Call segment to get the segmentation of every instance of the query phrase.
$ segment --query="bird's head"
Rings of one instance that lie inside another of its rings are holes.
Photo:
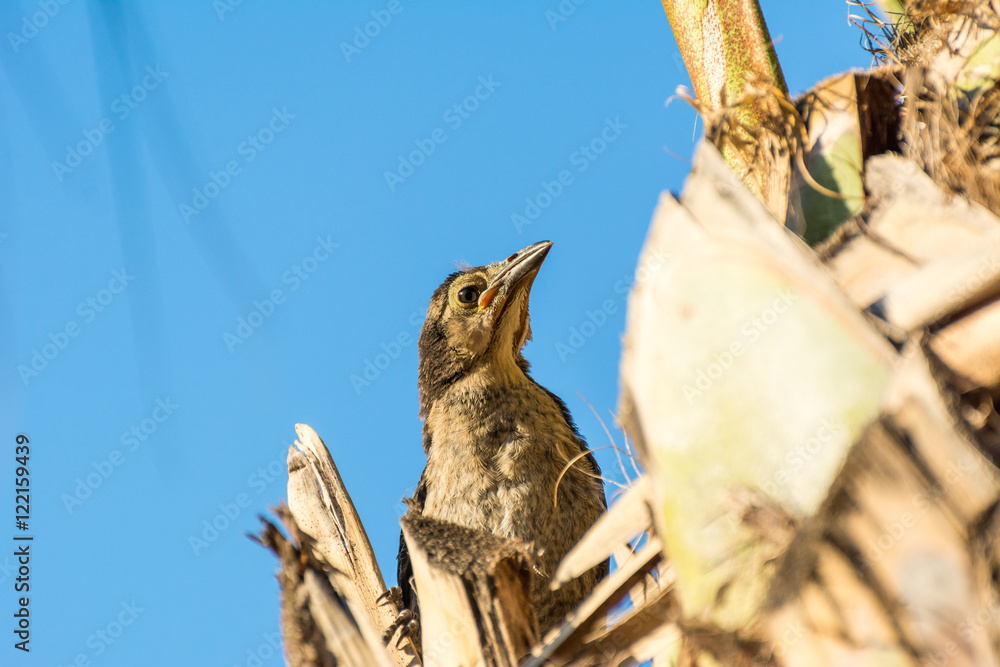
[[[536,275],[552,245],[548,240],[529,246],[496,263],[467,269],[451,274],[433,293],[419,341],[419,376],[421,414],[426,415],[435,397],[450,384],[467,372],[485,363],[500,371],[524,373],[528,366],[520,351],[531,336],[528,308],[530,291]]]

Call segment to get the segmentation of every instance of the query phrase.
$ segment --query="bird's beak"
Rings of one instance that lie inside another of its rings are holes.
[[[505,304],[520,288],[525,286],[529,289],[540,267],[553,244],[549,241],[543,241],[531,245],[512,255],[505,260],[505,264],[502,269],[491,281],[484,292],[480,295],[479,304],[480,310],[488,308],[499,293],[503,299],[497,317]]]

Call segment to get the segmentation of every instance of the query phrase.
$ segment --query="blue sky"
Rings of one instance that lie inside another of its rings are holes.
[[[659,191],[680,189],[700,126],[684,102],[664,103],[687,78],[659,1],[570,3],[551,2],[499,3],[226,1],[106,3],[38,1],[0,3],[0,366],[0,477],[5,483],[0,558],[1,665],[279,665],[275,559],[243,535],[257,528],[256,516],[285,497],[285,454],[297,421],[311,424],[329,445],[368,530],[387,581],[393,582],[401,498],[411,493],[423,466],[416,386],[416,338],[431,293],[458,261],[487,264],[541,239],[555,242],[531,295],[534,341],[525,349],[536,379],[565,399],[593,448],[608,442],[584,398],[607,420],[617,401],[619,348],[628,285]],[[830,73],[870,64],[844,2],[763,1],[762,5],[791,91],[799,93]],[[31,534],[31,654],[13,649],[15,534]],[[30,530],[14,529],[16,435],[30,437]],[[610,450],[596,454],[609,477],[622,480]]]

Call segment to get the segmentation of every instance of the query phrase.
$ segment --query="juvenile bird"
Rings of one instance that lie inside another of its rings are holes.
[[[531,245],[499,262],[452,273],[433,293],[419,340],[419,392],[426,463],[411,505],[425,516],[533,543],[539,554],[531,595],[542,633],[558,622],[581,601],[607,572],[607,561],[554,592],[548,585],[559,561],[607,508],[599,467],[576,428],[565,404],[531,377],[521,349],[531,337],[528,309],[530,289],[553,243],[546,241]],[[406,608],[416,608],[410,583],[412,567],[401,535],[397,576]],[[559,475],[572,460],[561,481]]]

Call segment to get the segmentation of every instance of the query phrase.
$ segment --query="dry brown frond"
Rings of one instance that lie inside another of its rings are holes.
[[[934,85],[928,83],[925,70],[912,68],[907,74],[904,130],[905,153],[918,164],[937,182],[980,203],[996,214],[1000,214],[1000,89],[996,85],[968,96],[954,89],[940,93]]]
[[[862,32],[861,40],[862,48],[871,54],[874,60],[873,66],[896,64],[900,62],[896,54],[896,44],[898,43],[901,23],[906,19],[902,16],[895,16],[892,23],[888,23],[872,10],[874,0],[848,0],[848,6],[859,8],[861,14],[848,14],[848,21]]]

